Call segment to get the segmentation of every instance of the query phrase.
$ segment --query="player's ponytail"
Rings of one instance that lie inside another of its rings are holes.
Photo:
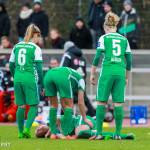
[[[32,25],[29,25],[26,31],[25,36],[23,41],[26,43],[28,43],[32,38],[34,34],[39,34],[40,36],[41,32],[40,29],[36,26],[34,24],[30,24]]]
[[[120,18],[115,14],[111,12],[107,14],[105,18],[104,26],[112,27],[116,27],[120,20]]]

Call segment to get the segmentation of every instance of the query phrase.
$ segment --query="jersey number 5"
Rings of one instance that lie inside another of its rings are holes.
[[[18,57],[18,61],[19,65],[23,66],[25,63],[26,55],[25,57],[26,51],[26,49],[20,49],[19,52]]]
[[[120,43],[122,41],[113,39],[113,48],[117,48],[117,50],[113,50],[113,55],[116,56],[120,56],[121,52],[121,48]]]

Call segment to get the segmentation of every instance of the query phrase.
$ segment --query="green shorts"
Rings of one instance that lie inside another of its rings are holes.
[[[84,121],[82,117],[83,116],[80,116],[76,124],[75,128],[76,128],[80,125],[87,125],[91,128],[89,129],[95,129],[96,124],[95,120],[91,117],[90,116],[86,116],[86,118],[92,121],[93,127],[93,128],[88,124],[85,122]]]
[[[101,101],[105,101],[107,102],[109,98],[111,92],[113,102],[120,103],[124,103],[125,87],[125,76],[117,75],[113,75],[111,76],[101,76],[99,77],[97,89],[96,100]]]
[[[44,82],[46,93],[45,95],[48,96],[57,96],[57,90],[59,93],[60,97],[67,98],[73,98],[73,91],[71,86],[71,82],[69,77],[67,73],[62,76],[60,72],[56,70],[49,70],[46,74],[44,80]]]
[[[14,86],[15,100],[15,104],[18,105],[25,105],[23,104],[31,105],[35,105],[39,104],[39,100],[38,85],[35,83],[28,83],[14,82]]]

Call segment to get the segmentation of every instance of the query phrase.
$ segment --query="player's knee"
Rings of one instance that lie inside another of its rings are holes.
[[[107,102],[103,101],[98,101],[98,105],[102,105],[105,106]]]
[[[20,105],[17,107],[26,108],[27,105],[26,104],[24,105]]]
[[[122,106],[122,103],[114,103],[114,107],[117,107]]]

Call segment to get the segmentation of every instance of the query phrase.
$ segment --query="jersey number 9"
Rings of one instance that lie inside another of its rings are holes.
[[[113,55],[116,56],[120,56],[121,54],[121,49],[120,42],[122,41],[113,39],[113,48],[117,48],[117,50],[113,50]]]
[[[19,65],[23,66],[25,63],[26,55],[25,57],[26,51],[26,49],[20,49],[19,52],[18,57],[18,61]]]

